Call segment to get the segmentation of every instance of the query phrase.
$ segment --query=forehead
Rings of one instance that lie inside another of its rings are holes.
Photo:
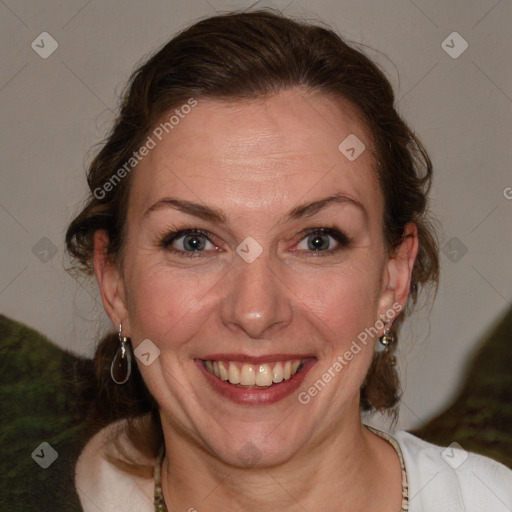
[[[312,200],[337,192],[353,196],[369,209],[381,203],[369,133],[351,105],[322,95],[295,90],[287,90],[265,99],[236,101],[200,100],[196,106],[159,139],[152,135],[156,145],[139,164],[134,173],[130,196],[130,209],[144,211],[160,198],[167,195],[216,206],[227,211],[237,208],[237,212],[266,209],[276,212],[288,206],[293,208],[301,198]],[[348,137],[355,137],[367,147],[353,162],[338,147]],[[170,115],[166,113],[161,122],[167,121]]]

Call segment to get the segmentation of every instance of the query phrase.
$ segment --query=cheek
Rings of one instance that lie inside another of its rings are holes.
[[[317,303],[323,302],[323,306],[315,309],[315,315],[322,319],[315,327],[322,337],[322,353],[325,357],[321,370],[325,382],[331,378],[338,384],[332,387],[332,400],[344,401],[349,396],[357,396],[374,356],[374,345],[377,339],[376,323],[378,320],[380,283],[378,269],[358,265],[330,275]],[[339,377],[334,379],[332,375]]]
[[[160,264],[153,266],[140,263],[132,268],[127,296],[128,313],[134,342],[148,338],[155,342],[160,348],[169,347],[177,347],[184,342],[199,328],[201,321],[198,317],[203,309],[205,299],[215,283],[213,276],[204,275],[200,277],[189,273],[177,272],[173,269]]]
[[[316,317],[319,326],[323,325],[322,331],[329,333],[328,339],[334,339],[341,343],[354,336],[377,321],[378,309],[378,301],[381,283],[379,270],[376,265],[365,264],[365,258],[361,256],[357,263],[351,263],[329,270],[321,270],[309,275],[305,273],[296,278],[291,288],[297,291],[298,305],[302,305],[303,312],[310,318]]]

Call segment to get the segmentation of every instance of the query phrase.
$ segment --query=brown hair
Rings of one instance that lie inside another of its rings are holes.
[[[164,115],[193,99],[211,98],[231,101],[264,97],[289,88],[299,88],[347,101],[355,107],[372,138],[379,181],[384,199],[383,233],[390,256],[402,241],[405,223],[414,222],[418,228],[419,252],[413,269],[408,308],[393,323],[394,336],[403,318],[416,304],[420,288],[433,284],[437,288],[439,269],[437,238],[427,212],[427,197],[432,177],[431,161],[421,143],[396,112],[392,87],[380,69],[360,51],[349,45],[330,29],[293,20],[268,10],[214,16],[200,21],[178,34],[133,73],[123,98],[119,114],[109,136],[89,167],[87,178],[90,194],[84,208],[70,224],[66,234],[67,250],[78,263],[74,268],[89,274],[93,273],[94,231],[105,230],[109,237],[108,255],[116,265],[122,265],[123,244],[130,183],[129,173],[106,194],[104,185],[133,155]],[[107,404],[100,412],[105,422],[124,417],[131,418],[145,416],[146,420],[139,424],[131,421],[131,438],[134,442],[141,429],[150,430],[149,441],[136,443],[144,453],[153,455],[162,438],[157,408],[136,369],[130,385],[118,386],[109,379],[108,366],[117,346],[117,336],[113,334],[105,337],[100,343],[95,357],[98,381],[98,403]],[[389,364],[388,356],[376,353],[361,392],[361,410],[392,410],[399,400],[400,386],[395,368]]]

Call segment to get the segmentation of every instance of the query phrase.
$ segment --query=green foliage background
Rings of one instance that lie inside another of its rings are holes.
[[[49,511],[77,511],[81,510],[74,488],[74,464],[86,440],[85,429],[87,405],[81,395],[81,388],[92,376],[92,362],[81,359],[59,348],[37,332],[0,314],[0,475],[0,510],[4,512],[28,510]],[[47,469],[43,469],[32,459],[31,454],[45,440],[58,452],[58,458]]]

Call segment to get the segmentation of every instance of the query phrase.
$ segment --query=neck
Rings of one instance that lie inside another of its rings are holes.
[[[301,512],[309,510],[339,511],[342,505],[344,511],[377,510],[381,512],[400,510],[401,474],[397,455],[389,444],[363,427],[358,416],[357,420],[323,438],[317,445],[306,447],[287,461],[271,467],[253,468],[241,468],[226,464],[203,450],[196,444],[188,442],[174,431],[166,437],[166,454],[162,468],[162,489],[169,512],[177,510],[208,510],[212,512],[225,512],[226,508],[236,512],[270,512],[278,509],[283,512]]]

